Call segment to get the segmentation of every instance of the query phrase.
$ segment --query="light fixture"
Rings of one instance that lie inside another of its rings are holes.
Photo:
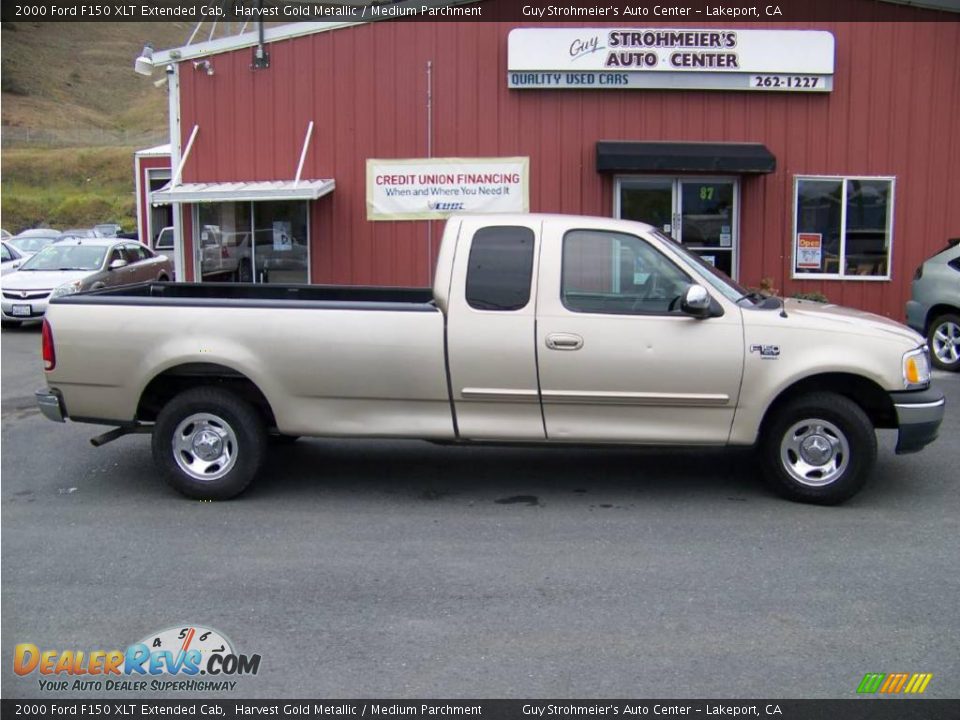
[[[139,57],[136,58],[134,68],[136,73],[146,76],[152,75],[153,71],[153,44],[147,43],[144,47]]]
[[[214,69],[211,61],[206,59],[202,60],[194,61],[193,64],[195,69],[203,71],[209,76],[214,76]]]

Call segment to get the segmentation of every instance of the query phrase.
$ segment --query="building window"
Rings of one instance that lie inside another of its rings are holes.
[[[527,227],[499,226],[479,229],[474,235],[469,256],[466,283],[466,300],[472,308],[483,310],[515,311],[526,307],[530,298],[533,263],[534,233]]]
[[[623,314],[665,314],[671,311],[691,280],[689,276],[653,247],[637,237],[608,231],[574,230],[564,235],[563,246],[561,295],[564,306],[573,312]]]
[[[797,279],[813,278],[822,279],[890,279],[893,202],[893,179],[862,177],[797,177],[795,183],[795,220],[793,264],[793,277]]]
[[[260,201],[252,202],[199,203],[196,218],[197,233],[196,248],[201,280],[292,284],[309,282],[309,241],[306,203],[301,201]]]

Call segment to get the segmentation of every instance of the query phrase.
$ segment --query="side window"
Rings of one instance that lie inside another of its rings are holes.
[[[148,253],[144,247],[138,244],[129,244],[125,246],[127,256],[130,263],[139,262],[148,258]]]
[[[12,255],[5,244],[0,247],[0,253],[2,253],[2,262],[7,262],[14,259]]]
[[[107,268],[116,260],[123,259],[129,261],[125,256],[120,247],[119,246],[112,249],[107,263]]]
[[[529,303],[532,277],[534,242],[534,232],[527,227],[498,226],[479,229],[474,235],[469,256],[466,283],[466,300],[472,308],[483,310],[515,311],[523,308]]]
[[[634,236],[604,231],[573,230],[564,235],[561,295],[564,306],[573,312],[623,314],[665,314],[676,308],[678,300],[691,280],[689,276],[648,243]]]

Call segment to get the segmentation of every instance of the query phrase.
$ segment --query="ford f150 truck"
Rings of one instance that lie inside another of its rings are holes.
[[[117,426],[94,441],[97,445],[129,432],[151,432],[154,461],[170,484],[191,498],[226,499],[244,491],[264,463],[269,440],[311,436],[417,438],[438,442],[712,446],[757,444],[766,477],[775,489],[791,499],[826,504],[841,502],[860,490],[878,455],[875,428],[898,428],[897,453],[916,452],[936,438],[944,409],[943,394],[930,386],[929,355],[922,336],[896,322],[863,312],[809,302],[763,297],[744,289],[647,224],[610,219],[532,214],[454,217],[446,225],[432,290],[276,285],[147,283],[56,298],[50,305],[41,335],[48,388],[38,391],[39,406],[48,417]]]

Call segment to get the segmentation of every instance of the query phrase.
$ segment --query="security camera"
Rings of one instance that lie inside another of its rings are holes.
[[[146,76],[152,75],[153,71],[153,44],[147,43],[144,47],[139,57],[136,58],[134,68],[136,73]]]

